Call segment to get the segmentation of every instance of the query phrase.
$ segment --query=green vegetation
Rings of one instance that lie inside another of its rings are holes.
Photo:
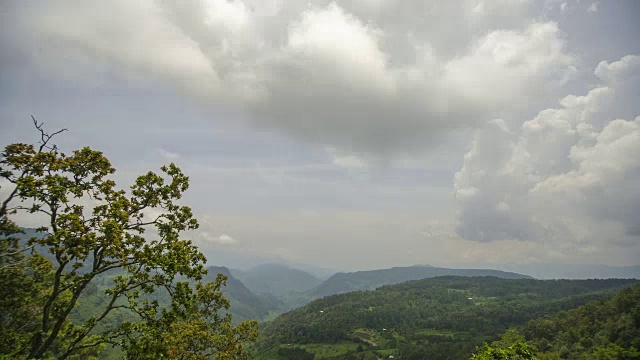
[[[551,317],[546,317],[530,321],[523,329],[522,334],[514,328],[507,330],[500,338],[489,345],[485,343],[471,359],[483,360],[504,359],[562,359],[577,360],[581,359],[606,360],[618,359],[623,360],[636,360],[640,358],[640,283],[621,291],[611,299],[595,301],[568,311],[562,311]]]
[[[332,276],[309,293],[308,296],[312,299],[343,293],[361,290],[373,290],[384,285],[396,284],[408,281],[443,276],[467,276],[474,277],[489,276],[508,279],[520,279],[527,278],[531,279],[531,277],[510,272],[486,269],[455,269],[441,268],[429,266],[412,266],[408,267],[397,267],[386,269],[353,272],[349,273],[338,273]]]
[[[528,279],[502,279],[491,277],[439,277],[385,286],[373,291],[360,291],[331,296],[311,302],[304,307],[291,311],[264,325],[257,346],[257,359],[272,359],[277,350],[285,346],[299,347],[315,354],[317,358],[365,358],[371,355],[388,358],[389,354],[399,359],[468,359],[477,347],[494,340],[509,327],[526,325],[529,321],[574,308],[594,300],[610,298],[624,287],[633,284],[636,280],[572,280],[544,281]]]
[[[592,302],[572,310],[561,312],[550,318],[543,318],[532,321],[524,328],[523,333],[528,342],[539,350],[539,356],[549,359],[559,358],[566,359],[640,359],[640,284],[624,289],[611,299]]]
[[[528,360],[535,359],[536,347],[526,343],[523,336],[519,334],[516,330],[511,329],[501,336],[499,341],[495,341],[490,345],[485,343],[482,347],[478,348],[476,353],[472,355],[471,360]]]
[[[87,147],[66,155],[50,144],[51,138],[34,119],[41,136],[40,145],[12,144],[5,147],[0,160],[0,178],[8,196],[1,200],[0,215],[0,356],[14,359],[65,358],[94,359],[106,346],[117,347],[127,358],[146,359],[170,358],[195,359],[210,357],[229,359],[245,359],[244,343],[257,337],[256,322],[246,322],[234,327],[225,311],[230,305],[220,291],[226,280],[224,274],[203,283],[205,257],[191,241],[181,238],[181,233],[199,227],[189,207],[179,205],[178,201],[189,186],[188,178],[173,164],[161,168],[163,175],[150,172],[138,177],[128,191],[117,189],[114,181],[108,178],[116,171],[102,154]],[[25,240],[15,219],[41,222],[40,235]]]

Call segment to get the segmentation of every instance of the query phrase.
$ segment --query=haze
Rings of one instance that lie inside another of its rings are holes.
[[[137,175],[174,161],[192,180],[183,202],[193,208],[202,228],[190,235],[214,265],[245,267],[265,262],[287,262],[341,270],[355,270],[419,264],[443,266],[507,268],[513,264],[578,264],[637,265],[640,258],[640,46],[640,1],[462,0],[431,2],[390,0],[314,1],[217,0],[163,1],[9,1],[0,4],[0,145],[38,140],[29,115],[33,115],[51,131],[68,128],[56,141],[66,151],[87,145],[104,152],[118,170],[115,178],[123,188]]]

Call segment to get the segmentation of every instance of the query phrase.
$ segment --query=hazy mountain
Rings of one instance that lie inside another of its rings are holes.
[[[542,263],[540,264],[510,265],[503,267],[508,270],[532,276],[539,279],[591,279],[595,278],[599,279],[616,278],[633,278],[640,279],[640,265],[632,266],[616,266],[585,264],[560,264]]]
[[[237,320],[253,319],[260,320],[273,313],[281,311],[284,309],[283,303],[273,296],[267,294],[258,296],[248,289],[241,281],[234,277],[226,267],[212,266],[208,268],[209,273],[205,279],[211,280],[215,278],[219,272],[227,276],[227,283],[223,290],[223,294],[231,301],[231,313],[235,316]]]
[[[455,269],[441,268],[429,266],[413,266],[409,267],[396,267],[388,269],[361,271],[346,273],[337,273],[312,290],[310,294],[312,298],[318,298],[335,294],[344,293],[359,290],[373,290],[383,285],[400,283],[405,281],[451,275],[452,276],[464,276],[468,277],[477,276],[490,276],[508,279],[516,279],[531,278],[530,276],[497,270],[481,269]]]
[[[247,271],[234,273],[242,282],[249,289],[256,294],[269,294],[280,297],[292,292],[300,292],[309,290],[319,285],[322,281],[316,277],[308,273],[301,270],[291,268],[284,265],[276,264],[263,264],[255,267]]]
[[[309,264],[293,262],[278,256],[261,256],[243,252],[221,251],[209,251],[206,249],[201,249],[207,258],[209,264],[214,264],[218,266],[223,266],[231,269],[232,273],[239,271],[246,271],[258,266],[266,264],[279,264],[294,269],[298,269],[308,273],[322,280],[326,279],[337,272],[335,269],[331,269]]]

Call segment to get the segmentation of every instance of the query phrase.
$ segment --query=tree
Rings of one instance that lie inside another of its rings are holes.
[[[472,354],[471,360],[530,360],[535,358],[535,347],[526,343],[524,336],[519,333],[516,329],[509,329],[501,335],[500,340],[492,342],[491,346],[485,343],[482,347],[478,348],[476,354]]]
[[[535,359],[534,354],[534,348],[523,341],[519,340],[506,348],[502,348],[494,345],[490,346],[486,343],[481,347],[477,349],[477,353],[472,355],[471,360],[528,360]]]
[[[33,119],[40,136],[39,146],[19,143],[6,146],[0,157],[0,177],[5,195],[0,206],[0,306],[0,325],[4,341],[0,341],[0,354],[15,358],[85,358],[96,355],[105,345],[120,346],[128,356],[138,358],[244,358],[243,343],[257,338],[257,323],[248,321],[234,328],[226,311],[230,304],[219,291],[227,279],[221,274],[212,282],[203,284],[205,257],[191,241],[181,238],[182,233],[199,227],[190,208],[177,204],[190,181],[174,163],[161,168],[162,174],[150,172],[138,177],[128,191],[118,189],[110,177],[116,171],[101,152],[86,147],[67,155],[51,144],[51,139],[60,132],[49,134]],[[92,315],[76,321],[69,320],[98,282],[104,295]],[[13,219],[41,220],[40,235],[21,240],[23,231]],[[126,321],[113,321],[113,315],[126,313]]]

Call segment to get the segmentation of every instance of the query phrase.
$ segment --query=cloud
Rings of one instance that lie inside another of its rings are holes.
[[[336,166],[347,169],[366,169],[370,165],[366,159],[362,157],[357,155],[344,152],[331,147],[326,149],[326,151],[330,158],[332,163]]]
[[[175,152],[168,151],[164,149],[160,148],[156,148],[157,153],[165,160],[170,161],[174,161],[180,158],[180,154],[179,154]]]
[[[553,84],[562,85],[572,73],[573,58],[564,53],[563,43],[556,23],[534,23],[522,31],[511,31],[499,30],[491,32],[478,40],[467,55],[449,61],[444,68],[444,81],[451,94],[451,99],[458,101],[449,106],[465,106],[475,108],[485,107],[496,109],[505,107],[512,103],[527,104],[526,99],[541,94],[544,88]],[[488,85],[495,81],[500,81],[500,86],[488,91]]]
[[[595,70],[595,75],[603,81],[614,82],[627,81],[629,77],[640,77],[640,56],[634,55],[628,55],[623,57],[618,61],[611,63],[604,61],[599,63]]]
[[[640,132],[640,105],[634,100],[639,84],[640,69],[637,56],[626,56],[612,63],[602,62],[596,67],[595,74],[603,83],[582,96],[569,95],[560,100],[560,107],[542,110],[532,119],[525,122],[517,132],[510,131],[499,122],[493,122],[476,132],[472,147],[465,157],[463,167],[456,175],[454,189],[459,210],[457,233],[465,239],[484,242],[515,240],[527,240],[553,243],[557,251],[578,252],[587,249],[602,253],[613,244],[636,247],[640,244],[640,234],[637,215],[640,211]],[[626,119],[616,117],[620,113],[636,113],[633,117]]]
[[[208,242],[216,243],[218,244],[225,245],[229,245],[236,244],[237,240],[228,234],[214,235],[208,232],[200,232],[200,234],[201,238]]]
[[[209,106],[224,106],[242,114],[257,127],[274,129],[300,140],[352,151],[386,156],[433,148],[457,129],[472,129],[500,113],[521,110],[525,104],[554,93],[574,72],[574,59],[565,49],[563,35],[553,22],[535,22],[528,1],[504,1],[488,2],[461,0],[427,6],[421,2],[380,1],[356,1],[345,4],[318,0],[307,3],[271,1],[262,5],[257,1],[193,0],[179,2],[144,0],[135,3],[121,0],[112,2],[84,2],[80,5],[54,1],[37,11],[16,10],[16,25],[12,23],[12,31],[23,33],[26,42],[11,45],[20,47],[32,63],[46,68],[85,71],[88,78],[97,64],[106,63],[123,68],[135,79],[158,79],[173,85],[185,95]],[[46,51],[47,57],[28,55],[36,48]]]
[[[236,239],[226,234],[223,234],[217,237],[217,241],[223,244],[232,244],[236,242]]]

